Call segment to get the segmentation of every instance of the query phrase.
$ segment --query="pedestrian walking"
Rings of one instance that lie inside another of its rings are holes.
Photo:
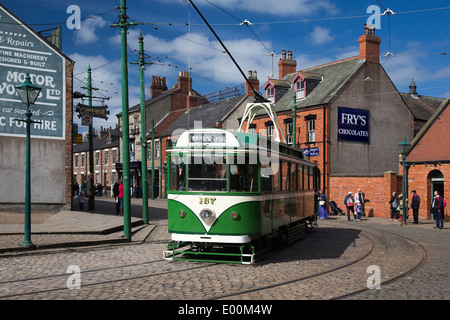
[[[413,211],[413,224],[418,224],[418,220],[420,203],[420,198],[417,194],[415,190],[412,190],[411,193],[412,196],[411,201],[411,208]]]
[[[323,193],[322,192],[319,196],[318,201],[319,199],[319,209],[318,211],[319,215],[319,219],[328,219],[328,210],[327,206],[326,195]]]
[[[88,176],[86,182],[86,193],[88,200],[87,211],[91,213],[93,213],[94,207],[94,203],[95,189],[93,175],[92,173],[88,173]]]
[[[358,189],[356,193],[355,194],[355,198],[354,196],[355,203],[359,201],[360,202],[361,210],[361,216],[365,216],[365,209],[364,211],[365,205],[365,195],[362,191],[361,193],[361,189]]]
[[[399,204],[399,200],[397,196],[396,192],[393,192],[392,196],[390,200],[387,204],[388,206],[390,203],[391,213],[390,220],[391,222],[394,218],[395,216],[395,221],[398,221],[398,214],[397,209]]]
[[[78,194],[79,208],[82,211],[84,211],[84,203],[85,201],[84,196],[84,192],[81,192]]]
[[[434,215],[434,217],[436,221],[436,225],[434,228],[442,229],[444,228],[443,223],[444,214],[444,210],[445,204],[446,206],[445,199],[441,196],[440,196],[438,191],[434,191],[435,196],[433,200],[432,207]]]
[[[350,216],[350,210],[355,218],[356,219],[355,215],[354,206],[354,201],[355,203],[353,196],[352,197],[352,192],[349,192],[345,198],[344,201],[344,203],[347,209],[347,213],[348,221],[351,221]]]
[[[119,191],[118,195],[120,212],[119,215],[123,216],[123,210],[124,206],[123,199],[124,192],[123,187],[123,182],[124,181],[120,180],[118,181],[119,185],[118,189]]]
[[[403,222],[405,217],[403,215],[403,194],[400,194],[398,197],[398,204],[397,211],[400,217],[400,221]],[[408,213],[409,207],[408,202],[408,198],[405,198],[405,210],[406,220],[408,217]],[[398,221],[397,219],[396,221]]]
[[[120,212],[120,202],[118,198],[119,194],[119,183],[120,182],[116,181],[113,188],[113,193],[115,201],[116,207],[116,214],[119,214]]]
[[[358,200],[356,200],[355,205],[356,216],[357,215],[356,221],[360,221],[361,220],[362,208],[361,202]]]

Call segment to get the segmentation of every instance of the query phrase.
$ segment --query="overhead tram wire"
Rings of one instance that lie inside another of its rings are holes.
[[[227,48],[222,41],[218,36],[214,30],[209,24],[207,21],[192,1],[193,0],[189,0],[189,2],[197,12],[205,23],[206,23],[208,27],[222,46],[227,53],[230,58],[238,69],[252,90],[254,94],[256,99],[264,101],[266,101],[266,99],[257,91],[255,89],[244,73],[240,67]]]

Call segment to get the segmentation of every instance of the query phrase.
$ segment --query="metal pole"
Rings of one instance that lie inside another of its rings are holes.
[[[292,147],[295,148],[296,148],[296,96],[294,92],[293,99],[293,114],[292,131]]]
[[[25,191],[25,210],[24,233],[24,242],[20,245],[33,249],[37,247],[31,242],[31,177],[30,149],[30,128],[32,123],[31,118],[32,114],[29,108],[29,104],[27,102],[27,109],[25,115],[27,119],[26,120],[26,168]]]
[[[137,22],[127,23],[128,17],[126,13],[126,0],[120,0],[120,10],[119,23],[110,25],[113,27],[120,27],[121,41],[121,63],[122,85],[122,139],[123,161],[123,183],[124,195],[123,199],[124,211],[124,237],[131,241],[131,215],[130,209],[131,205],[130,200],[130,162],[129,139],[129,120],[128,118],[129,114],[128,109],[129,105],[128,92],[128,79],[127,44],[127,31],[130,26],[137,25]]]
[[[405,208],[406,200],[405,202],[406,197],[405,176],[405,157],[402,153],[402,171],[403,169],[402,176],[402,218],[401,223],[402,225],[405,224],[405,218],[406,206]]]
[[[89,126],[89,170],[94,176],[94,166],[93,145],[93,118],[91,115],[91,122]],[[87,86],[88,94],[88,103],[89,107],[92,107],[92,87],[91,68],[89,63],[88,70]],[[92,202],[92,208],[90,209],[94,210],[95,208],[95,197],[94,195]]]
[[[144,68],[145,70],[144,52],[143,37],[141,32],[139,39],[139,55],[140,77],[140,95],[141,129],[141,164],[142,186],[142,196],[143,218],[143,222],[148,225],[148,197],[147,174],[147,157],[146,136],[145,119],[146,121],[145,98],[145,91]]]
[[[151,198],[154,199],[154,180],[155,176],[154,161],[155,156],[154,155],[155,150],[154,145],[154,119],[152,119],[152,129],[151,133],[152,149],[152,178],[151,176],[152,182],[152,194]]]

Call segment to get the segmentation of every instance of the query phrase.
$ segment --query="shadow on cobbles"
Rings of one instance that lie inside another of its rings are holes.
[[[318,260],[335,259],[340,259],[349,248],[353,251],[363,250],[365,252],[368,250],[357,247],[356,242],[360,237],[361,230],[338,228],[319,228],[311,233],[307,233],[305,237],[285,247],[272,250],[265,259],[261,261],[261,264],[277,262],[290,261]]]

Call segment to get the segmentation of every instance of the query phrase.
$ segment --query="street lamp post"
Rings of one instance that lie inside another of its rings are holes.
[[[37,123],[37,121],[31,121],[32,112],[30,110],[30,105],[34,104],[42,88],[32,84],[31,80],[28,71],[24,83],[16,86],[15,87],[16,91],[20,98],[23,104],[26,104],[27,108],[25,113],[26,119],[16,119],[16,121],[23,121],[26,125],[26,167],[25,190],[25,210],[24,233],[24,242],[20,245],[32,249],[37,247],[31,242],[31,186],[30,163],[30,135],[31,123]]]
[[[401,155],[401,161],[403,174],[402,175],[402,224],[406,225],[406,214],[407,210],[406,205],[407,189],[408,173],[408,169],[406,165],[405,164],[406,154],[408,150],[408,149],[411,145],[406,141],[405,137],[402,142],[398,144],[399,152]]]

